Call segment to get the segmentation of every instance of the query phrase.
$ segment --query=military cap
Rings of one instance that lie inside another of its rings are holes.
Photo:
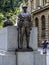
[[[26,4],[21,7],[23,8],[27,8],[27,5]]]

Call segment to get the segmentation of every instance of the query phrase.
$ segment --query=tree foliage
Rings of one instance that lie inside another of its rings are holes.
[[[2,22],[5,20],[5,16],[8,15],[12,16],[12,14],[13,16],[15,12],[16,14],[20,12],[20,8],[19,10],[20,5],[22,2],[22,0],[0,0],[0,26],[2,26]]]
[[[22,1],[23,0],[0,0],[0,12],[4,12],[2,13],[7,12],[14,11],[16,7],[19,7]]]

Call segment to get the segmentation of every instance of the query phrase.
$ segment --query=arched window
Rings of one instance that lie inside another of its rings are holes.
[[[41,35],[44,40],[45,38],[45,17],[44,14],[41,18],[42,23],[41,21],[42,25],[42,34]]]
[[[44,14],[41,18],[42,22],[42,30],[45,30],[45,18]]]
[[[38,25],[39,21],[37,17],[35,19],[35,27],[37,27],[38,31],[38,47],[39,45],[39,26]]]
[[[35,18],[35,27],[38,27],[38,18]]]

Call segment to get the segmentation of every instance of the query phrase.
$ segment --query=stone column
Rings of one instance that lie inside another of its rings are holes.
[[[39,45],[40,46],[42,41],[41,36],[42,28],[41,24],[41,20],[40,15],[38,19],[39,19],[38,29],[39,27],[38,32],[40,33],[38,33]]]
[[[47,3],[45,4],[49,5],[49,0],[47,0]]]
[[[46,1],[49,2],[49,0]]]
[[[31,11],[31,0],[28,0],[28,11],[32,12]]]
[[[48,16],[48,35],[49,37],[49,14]],[[48,39],[49,39],[49,38],[48,38]]]
[[[48,15],[44,15],[46,16],[46,23],[45,21],[46,28],[46,32],[45,30],[46,37],[45,37],[47,41],[49,37],[48,28],[49,30],[48,26],[49,24],[48,19]]]
[[[35,18],[33,16],[33,27],[35,27]]]
[[[34,0],[34,9],[36,9],[36,0]]]
[[[31,12],[33,12],[34,8],[34,7],[33,4],[34,6],[33,0],[31,0]]]
[[[43,6],[43,0],[40,0],[40,6]]]

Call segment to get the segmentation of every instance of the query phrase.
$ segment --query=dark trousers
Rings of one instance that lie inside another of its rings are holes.
[[[24,34],[26,37],[27,47],[29,47],[29,43],[30,33],[30,29],[27,27],[23,27],[21,28],[20,29],[20,47],[23,48],[23,44]]]

